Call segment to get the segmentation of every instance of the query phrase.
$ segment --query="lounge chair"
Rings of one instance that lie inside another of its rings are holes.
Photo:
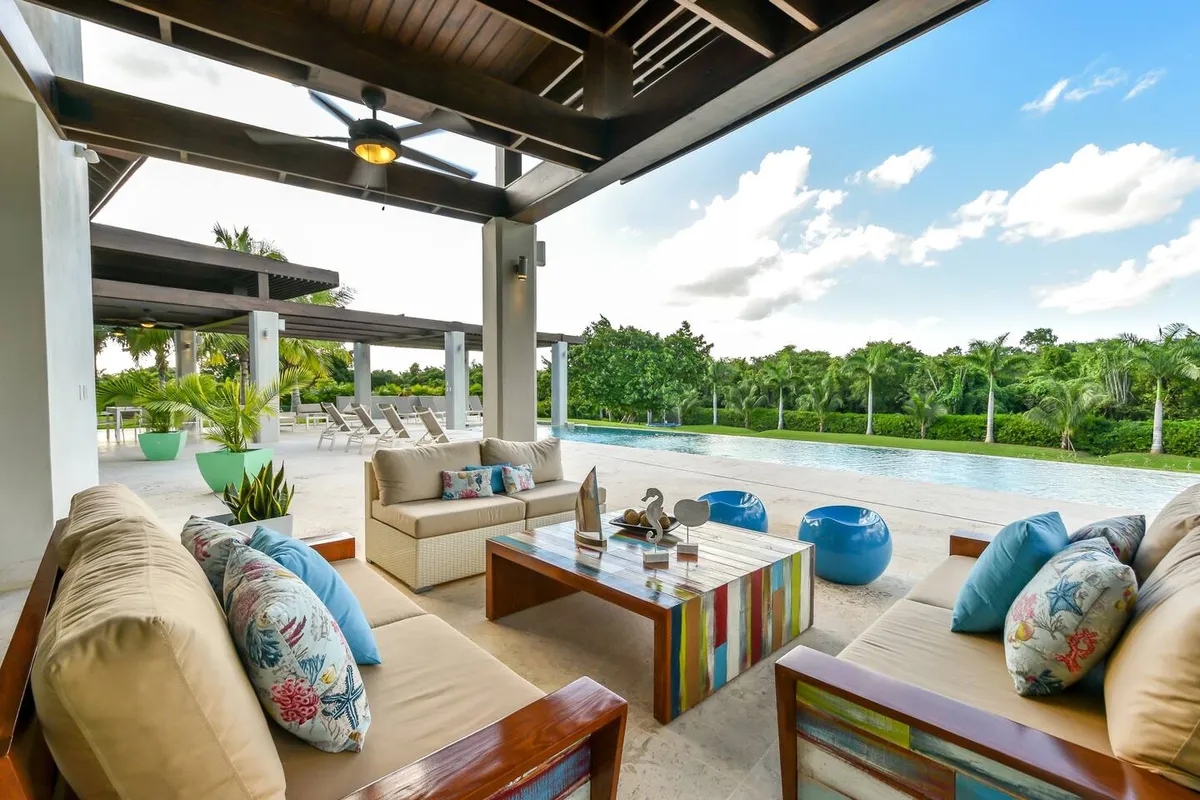
[[[467,400],[467,408],[466,425],[477,424],[482,425],[484,417],[484,408],[481,400],[478,396],[470,395]]]
[[[338,433],[345,433],[349,436],[355,430],[332,403],[322,403],[323,407],[330,420],[326,427],[322,432],[318,442],[318,450],[327,438],[330,442],[332,451]]]
[[[359,443],[359,452],[362,452],[366,437],[371,436],[382,437],[384,433],[373,420],[367,408],[361,404],[353,406],[353,411],[360,425],[349,434],[345,449],[348,453],[349,446],[356,441]],[[375,445],[378,446],[378,438]]]
[[[324,424],[329,424],[329,419],[328,415],[323,409],[321,403],[300,403],[297,415],[297,422],[304,424],[306,430],[310,430],[313,423]]]
[[[380,446],[391,447],[396,441],[404,441],[415,444],[420,442],[410,433],[395,407],[389,404],[380,404],[380,408],[389,426],[389,430],[384,432],[376,441],[375,447],[376,451]]]
[[[419,419],[426,429],[427,433],[418,443],[423,443],[427,438],[436,443],[445,443],[450,441],[433,411],[426,407],[418,407],[417,412]]]

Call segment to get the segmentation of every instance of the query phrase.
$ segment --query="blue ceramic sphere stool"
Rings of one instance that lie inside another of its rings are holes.
[[[869,583],[880,577],[889,564],[893,549],[890,531],[881,516],[872,510],[853,506],[829,506],[814,509],[806,514],[799,528],[798,540],[814,544],[816,552],[816,572],[822,579],[841,584],[861,585]]]
[[[753,494],[731,490],[706,493],[698,499],[710,502],[710,521],[763,533],[767,532],[767,513],[761,500]]]

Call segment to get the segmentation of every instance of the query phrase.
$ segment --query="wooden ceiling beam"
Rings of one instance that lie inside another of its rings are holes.
[[[826,20],[828,13],[821,0],[770,0],[774,5],[794,20],[810,31],[818,31]]]
[[[631,48],[609,37],[592,36],[589,48],[584,54],[583,67],[583,99],[584,110],[591,115],[604,119],[611,119],[619,116],[633,98],[633,52]]]
[[[20,10],[13,0],[0,0],[0,53],[8,57],[18,75],[61,138],[63,133],[53,115],[51,100],[54,75],[47,59]]]
[[[474,0],[481,6],[510,20],[515,23],[544,37],[580,53],[586,49],[590,32],[570,18],[562,16],[526,0]]]
[[[366,190],[350,181],[359,159],[347,150],[297,138],[295,144],[263,145],[252,140],[247,132],[270,133],[263,129],[59,78],[55,90],[57,120],[73,139],[151,156],[175,156],[173,160],[225,169],[230,165],[241,165],[257,177],[277,180],[282,172],[285,182],[325,189],[341,194],[381,200],[403,200],[425,205],[454,209],[476,220],[507,215],[508,207],[503,189],[400,163],[386,165],[386,188]]]
[[[607,34],[613,13],[608,0],[525,0],[529,3],[569,21],[593,34],[602,35]]]
[[[678,3],[762,56],[772,58],[780,51],[791,23],[790,19],[767,0],[677,0]]]

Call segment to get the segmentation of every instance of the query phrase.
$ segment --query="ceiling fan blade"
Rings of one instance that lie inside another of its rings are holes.
[[[404,140],[411,139],[441,131],[470,135],[474,130],[473,124],[464,117],[453,112],[437,109],[432,112],[425,120],[409,125],[396,127],[397,134]]]
[[[348,142],[348,137],[318,136],[304,137],[273,131],[265,131],[254,129],[246,129],[247,136],[257,143],[267,145],[301,145],[313,141]]]
[[[308,92],[311,99],[317,104],[348,126],[358,120],[353,117],[344,109],[328,96],[311,89]]]
[[[401,157],[414,162],[435,168],[442,171],[470,180],[476,177],[476,172],[415,149],[402,146],[400,152]]]

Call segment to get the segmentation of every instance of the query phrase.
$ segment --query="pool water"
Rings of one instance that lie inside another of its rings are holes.
[[[722,457],[820,469],[829,469],[1004,492],[1011,492],[1050,499],[1081,502],[1155,513],[1180,491],[1200,481],[1200,476],[1181,473],[881,447],[650,430],[576,426],[572,428],[556,427],[545,431],[567,440]]]

